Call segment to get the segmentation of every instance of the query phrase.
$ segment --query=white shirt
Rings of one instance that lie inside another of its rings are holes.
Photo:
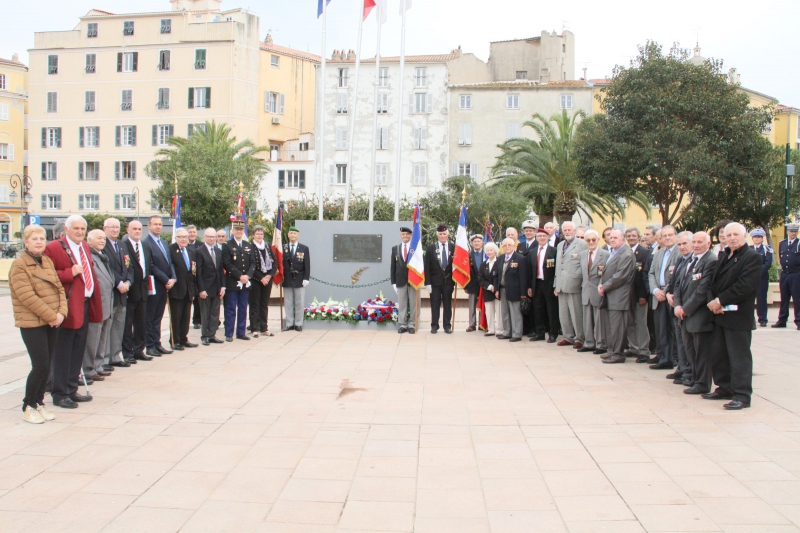
[[[139,263],[141,267],[143,274],[143,278],[147,278],[148,274],[146,270],[145,255],[143,247],[141,241],[133,241],[133,239],[129,239],[132,244],[134,251],[134,256],[136,255],[135,251],[137,246],[138,246]]]
[[[65,237],[71,249],[73,258],[76,264],[84,266],[82,261],[81,248],[80,244],[73,242],[69,237]],[[91,289],[85,289],[85,297],[88,298],[92,296],[94,288],[94,283]],[[90,277],[92,274],[90,271],[89,273]]]
[[[544,267],[543,265],[546,253],[547,247],[541,248],[543,247],[539,246],[539,250],[537,258],[538,260],[537,279],[544,280]],[[541,275],[538,275],[538,272],[541,272]]]
[[[556,236],[554,233],[549,239],[548,241],[549,245],[555,247],[555,244]]]

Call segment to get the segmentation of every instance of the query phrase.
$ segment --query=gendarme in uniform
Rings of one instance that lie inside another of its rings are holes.
[[[789,304],[792,299],[794,303],[794,322],[800,331],[800,239],[798,239],[798,231],[800,224],[796,223],[786,224],[788,238],[780,242],[779,246],[780,264],[781,268],[780,285],[781,300],[778,321],[771,327],[786,327],[789,315]]]

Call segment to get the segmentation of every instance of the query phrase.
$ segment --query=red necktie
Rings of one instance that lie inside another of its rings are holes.
[[[83,268],[83,273],[82,273],[86,291],[90,293],[93,289],[93,281],[90,268],[88,259],[84,250],[82,246],[79,244],[80,251],[81,257],[81,261]]]
[[[403,254],[404,262],[407,262],[407,244],[404,244],[403,250]]]

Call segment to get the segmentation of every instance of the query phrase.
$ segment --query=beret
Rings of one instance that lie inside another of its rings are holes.
[[[436,229],[438,233],[439,232],[442,232],[447,231],[447,226],[443,224],[439,224]]]
[[[299,232],[299,229],[295,226],[290,226],[288,229],[288,231],[292,231]]]
[[[538,228],[536,233],[539,234],[543,234],[549,236],[550,235],[548,231],[542,227],[543,228]]]
[[[401,233],[402,232],[409,233],[413,233],[412,229],[404,226],[400,228]]]

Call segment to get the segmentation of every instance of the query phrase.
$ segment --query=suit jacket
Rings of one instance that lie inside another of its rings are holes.
[[[255,259],[253,255],[254,246],[248,240],[242,240],[241,245],[237,245],[235,239],[231,238],[222,248],[222,258],[226,276],[226,291],[233,291],[250,290],[244,286],[240,288],[238,284],[241,276],[246,275],[252,280],[255,267]]]
[[[170,253],[169,244],[165,239],[159,237],[158,239],[161,243],[166,254],[162,253],[161,249],[156,242],[156,238],[151,234],[141,240],[145,246],[150,248],[152,259],[152,269],[150,273],[154,276],[156,281],[155,286],[157,295],[166,292],[166,284],[171,279],[175,279],[175,272]]]
[[[560,292],[569,293],[581,293],[582,276],[580,268],[580,253],[587,249],[586,243],[580,239],[574,238],[570,243],[563,239],[557,246],[556,261],[556,268],[554,284],[554,288]]]
[[[681,277],[685,275],[686,269],[691,262],[693,257],[692,252],[686,256],[681,256],[678,260],[675,266],[674,273],[671,278],[665,293],[670,294],[674,294],[677,289],[678,285],[683,278]]]
[[[632,287],[632,282],[635,270],[633,251],[627,245],[622,245],[616,253],[609,257],[606,263],[601,276],[601,281],[605,294],[607,306],[608,310],[622,311],[626,311],[630,309],[630,302]]]
[[[589,252],[588,248],[580,253],[580,268],[582,279],[582,305],[588,305],[599,306],[601,298],[598,292],[597,287],[600,282],[601,275],[604,268],[611,253],[598,247],[594,262],[593,260],[591,271],[588,267],[588,262]]]
[[[452,268],[454,249],[454,243],[447,243],[448,248],[447,267],[443,270],[439,254],[439,243],[438,242],[428,245],[424,258],[426,280],[426,284],[432,286],[452,286],[454,283],[452,277]]]
[[[781,278],[786,274],[800,273],[800,239],[795,239],[790,248],[788,241],[785,239],[780,242],[778,247],[779,251],[779,256],[781,271]]]
[[[483,261],[483,251],[479,252],[480,258],[476,261],[475,257],[476,253],[470,246],[469,252],[470,280],[468,284],[466,285],[465,290],[468,294],[478,295],[480,289],[480,285],[478,279],[480,266]]]
[[[761,275],[762,260],[758,253],[746,245],[734,251],[733,256],[729,258],[727,254],[722,259],[717,261],[713,279],[708,292],[707,303],[717,298],[722,306],[738,305],[738,311],[728,311],[719,315],[714,315],[714,323],[726,328],[736,330],[750,330],[755,329],[755,300]]]
[[[93,262],[90,248],[84,240],[80,243],[88,262],[88,271],[92,277],[94,288],[90,302],[90,317],[84,317],[85,287],[83,275],[72,276],[72,266],[78,262],[74,259],[66,237],[62,237],[47,244],[44,253],[52,260],[54,267],[63,286],[68,302],[68,314],[60,327],[67,329],[80,329],[86,320],[97,322],[101,321],[102,309],[101,295],[93,270]],[[69,255],[63,247],[62,242],[70,250]]]
[[[666,293],[671,279],[674,273],[678,260],[682,257],[676,245],[669,250],[672,250],[668,259],[668,263],[665,268],[664,275],[665,284],[663,286],[659,284],[659,280],[664,257],[667,249],[663,248],[659,249],[654,255],[651,266],[648,273],[648,280],[650,293],[653,294],[656,289],[661,289]],[[659,303],[658,298],[652,298],[652,308],[655,309]]]
[[[638,305],[639,299],[648,297],[647,283],[648,271],[646,268],[647,262],[651,255],[649,248],[641,244],[636,246],[634,253],[635,275],[634,275],[632,296],[633,300],[633,305]]]
[[[655,255],[658,250],[657,248],[652,247],[648,248],[649,254],[646,259],[643,265],[643,280],[644,284],[648,297],[653,294],[650,285],[649,273],[652,266],[652,263]]]
[[[134,275],[132,266],[130,261],[130,257],[121,240],[117,239],[117,246],[120,252],[116,254],[113,244],[107,238],[104,252],[109,261],[109,269],[114,277],[113,290],[113,307],[127,304],[128,293],[120,293],[117,288],[120,283],[128,283],[132,284]]]
[[[215,244],[216,254],[216,267],[206,245],[202,245],[195,248],[196,266],[196,273],[195,278],[197,290],[197,295],[201,292],[207,292],[209,297],[215,297],[219,295],[220,289],[224,288],[223,262],[221,253]]]
[[[498,256],[499,268],[499,276],[500,286],[504,288],[507,300],[513,302],[520,301],[521,297],[527,297],[528,283],[529,276],[527,271],[528,267],[528,263],[525,256],[514,251],[507,262],[505,262],[505,254]]]
[[[255,263],[255,268],[253,276],[254,279],[259,282],[269,274],[271,280],[277,271],[277,260],[270,244],[264,241],[265,247],[265,252],[270,259],[271,267],[264,273],[261,268],[262,264],[262,257],[260,252],[254,243],[252,247],[253,256]]]
[[[523,239],[517,243],[516,252],[521,254],[527,256],[529,252],[533,250],[534,248],[538,247],[538,243],[535,238],[528,246],[527,240]]]
[[[291,287],[298,288],[302,287],[302,281],[310,279],[310,255],[308,247],[298,242],[297,244],[295,256],[291,256],[291,250],[290,243],[284,244],[283,253],[284,276],[283,287]]]
[[[502,259],[496,258],[494,263],[490,269],[489,260],[484,260],[479,269],[479,284],[484,290],[484,302],[490,302],[496,300],[495,292],[499,290],[501,268],[503,263]],[[492,289],[488,290],[491,285]]]
[[[130,260],[131,269],[133,273],[133,279],[132,284],[128,293],[128,298],[134,302],[146,301],[148,296],[147,277],[153,274],[152,259],[152,253],[149,247],[144,245],[144,239],[140,240],[139,252],[144,254],[145,268],[145,272],[143,272],[140,264],[136,257],[134,243],[127,238],[122,244],[127,248],[125,254],[129,256]]]
[[[176,275],[176,281],[169,293],[170,298],[183,300],[184,299],[193,300],[197,294],[196,283],[196,252],[187,246],[185,249],[188,255],[190,265],[188,269],[180,252],[178,244],[174,243],[170,247],[171,256]]]
[[[537,289],[537,285],[542,284],[545,290],[552,292],[554,287],[555,274],[556,270],[556,259],[557,249],[548,244],[544,251],[545,257],[543,264],[543,281],[537,278],[538,268],[538,261],[539,247],[537,242],[537,247],[530,251],[526,257],[528,262],[528,270],[530,281],[529,285],[533,292]]]
[[[390,270],[390,280],[392,285],[396,285],[398,287],[405,287],[408,283],[408,269],[407,262],[402,258],[403,245],[401,244],[392,247]],[[410,242],[408,244],[408,257],[412,255],[412,250]]]
[[[110,269],[108,257],[104,253],[99,252],[92,248],[92,257],[96,282],[95,291],[100,293],[101,307],[99,316],[96,316],[101,320],[92,320],[92,322],[101,322],[106,320],[111,317],[113,303],[114,301],[114,276]]]
[[[687,330],[691,333],[707,332],[713,330],[713,314],[707,307],[708,300],[707,295],[708,289],[712,281],[717,259],[714,254],[708,251],[694,264],[691,273],[685,272],[692,261],[684,264],[678,273],[674,289],[674,301],[676,307],[681,306],[686,314],[684,321]]]

